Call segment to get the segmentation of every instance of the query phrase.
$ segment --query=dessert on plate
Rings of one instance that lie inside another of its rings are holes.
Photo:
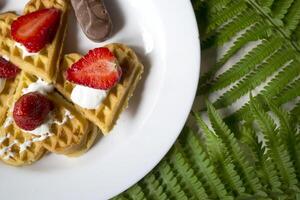
[[[62,50],[66,31],[66,17],[69,0],[31,0],[25,7],[23,16],[18,16],[11,12],[0,14],[0,160],[10,165],[17,166],[29,165],[41,159],[47,152],[66,155],[71,157],[80,156],[92,147],[100,133],[107,134],[114,126],[122,111],[127,107],[129,99],[132,95],[143,72],[143,66],[134,51],[125,45],[116,43],[90,50],[85,56],[74,53],[63,56]]]
[[[52,82],[54,80],[57,73],[64,42],[64,38],[66,33],[67,15],[68,5],[67,1],[61,0],[31,0],[25,7],[23,16],[18,16],[12,12],[1,14],[0,17],[0,55],[8,57],[12,62],[26,72],[34,74],[42,78],[48,82]]]
[[[61,70],[69,73],[69,78],[67,73],[62,73],[58,74],[55,86],[61,94],[63,94],[67,99],[75,104],[76,108],[92,122],[98,126],[104,134],[107,134],[114,126],[121,112],[127,107],[129,99],[133,94],[135,88],[141,77],[143,70],[143,66],[133,50],[122,44],[110,44],[100,49],[105,51],[102,56],[100,51],[92,50],[84,57],[78,54],[73,54],[65,55],[62,63]],[[99,77],[97,71],[101,74],[103,73],[101,67],[99,70],[86,67],[87,70],[82,69],[82,65],[86,65],[91,66],[89,60],[105,63],[104,65],[113,65],[111,70],[115,70],[117,75],[109,77],[108,79],[114,79],[113,83],[106,85],[104,82],[101,90],[101,81],[98,85],[96,80],[93,80],[94,76]],[[69,69],[80,65],[81,69],[75,69],[75,73]],[[92,70],[92,75],[89,77],[89,70]],[[87,85],[90,83],[94,83],[94,85]]]

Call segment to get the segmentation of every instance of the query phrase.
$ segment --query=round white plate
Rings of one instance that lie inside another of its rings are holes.
[[[129,107],[122,115],[117,125],[108,137],[100,139],[91,151],[79,158],[69,158],[52,154],[45,156],[42,160],[31,166],[20,168],[10,167],[0,163],[0,198],[12,200],[54,200],[64,200],[68,199],[77,200],[87,199],[91,200],[108,199],[127,189],[148,173],[163,157],[173,144],[183,127],[192,105],[200,72],[200,54],[198,30],[192,6],[189,0],[106,0],[107,6],[112,14],[112,18],[115,26],[113,37],[107,42],[99,44],[89,41],[84,35],[76,23],[74,13],[70,13],[67,45],[65,53],[74,52],[86,53],[89,49],[105,45],[106,43],[117,42],[125,43],[135,49],[145,66],[145,72],[136,92],[130,102]],[[0,0],[0,12],[15,10],[20,14],[27,0]]]

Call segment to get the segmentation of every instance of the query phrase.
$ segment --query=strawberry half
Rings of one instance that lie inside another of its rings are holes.
[[[27,131],[31,131],[43,124],[49,113],[54,109],[54,105],[51,101],[41,94],[37,92],[34,92],[23,95],[17,102],[16,101],[13,112],[13,117],[16,124],[22,129]]]
[[[60,10],[53,8],[49,9],[44,9],[34,12],[25,15],[18,18],[12,23],[11,28],[11,35],[14,40],[22,44],[26,47],[28,51],[33,53],[41,50],[46,44],[51,43],[55,36],[60,22],[61,13]]]
[[[119,81],[121,77],[122,73],[121,67],[120,67],[116,58],[111,51],[107,48],[96,48],[96,49],[89,51],[87,55],[86,55],[77,62],[72,65],[67,71],[66,77],[69,81],[77,84],[82,85],[96,89],[106,90],[110,89],[116,85]]]
[[[16,77],[17,75],[20,71],[20,69],[16,66],[2,57],[0,57],[0,78],[4,78],[7,79]]]

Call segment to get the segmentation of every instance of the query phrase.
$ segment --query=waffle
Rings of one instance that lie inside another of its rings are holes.
[[[62,51],[66,31],[68,3],[64,0],[31,0],[26,6],[24,10],[24,14],[36,11],[41,9],[54,7],[62,11],[61,22],[55,38],[52,43],[48,45],[38,53],[34,55],[30,55],[23,58],[23,52],[20,48],[16,46],[16,42],[11,38],[10,33],[10,28],[12,23],[18,16],[13,13],[5,13],[0,15],[0,55],[4,55],[8,57],[12,62],[23,70],[31,74],[35,74],[37,76],[42,78],[49,83],[55,80],[56,75]]]
[[[28,165],[33,163],[40,159],[44,154],[46,150],[43,146],[43,144],[39,142],[32,142],[34,139],[31,134],[25,133],[19,129],[12,123],[9,127],[5,128],[2,126],[0,129],[0,157],[2,161],[10,165],[15,166],[19,166]]]
[[[77,157],[83,155],[85,153],[92,147],[99,136],[99,128],[97,126],[93,126],[93,127],[88,134],[86,139],[78,149],[72,153],[66,155],[70,157]]]
[[[130,96],[131,97],[138,82],[141,78],[141,75],[143,71],[143,66],[137,57],[133,50],[126,46],[121,44],[112,44],[107,46],[114,54],[117,58],[123,71],[123,75],[121,80],[115,87],[111,89],[108,95],[99,108],[92,110],[82,108],[77,105],[75,105],[78,110],[88,119],[99,127],[104,134],[106,134],[112,129],[116,122],[121,112],[127,107]],[[75,85],[65,79],[64,73],[58,74],[55,86],[60,93],[69,100],[71,101],[71,94],[73,89]],[[60,70],[64,72],[68,68],[74,63],[79,60],[82,56],[78,54],[69,54],[64,57]]]
[[[9,106],[8,103],[12,97],[15,92],[17,85],[19,76],[18,76],[14,79],[7,79],[5,83],[5,85],[3,90],[0,94],[0,124],[1,126],[4,122],[6,115],[7,111],[9,110]]]
[[[78,112],[76,110],[73,105],[64,99],[61,95],[54,91],[48,94],[47,97],[55,104],[55,109],[51,112],[52,118],[56,120],[57,123],[51,123],[50,129],[51,135],[41,142],[44,147],[51,152],[61,154],[70,154],[79,150],[86,141],[88,134],[93,127],[93,125],[87,120]],[[12,101],[15,102],[23,95],[22,90],[27,87],[32,83],[36,82],[38,78],[34,76],[30,75],[26,73],[22,73],[20,79],[16,92]],[[72,117],[65,117],[68,111]],[[56,124],[64,121],[65,118],[65,123],[61,124]],[[33,134],[27,133],[31,135]]]

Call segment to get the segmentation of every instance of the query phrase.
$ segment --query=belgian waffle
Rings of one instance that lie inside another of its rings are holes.
[[[67,18],[68,2],[65,0],[32,0],[25,6],[24,13],[25,14],[46,8],[56,8],[62,11],[61,21],[57,33],[52,43],[48,45],[36,54],[24,57],[23,51],[11,37],[10,34],[11,25],[14,20],[18,18],[17,14],[11,13],[5,13],[0,15],[0,56],[6,56],[16,65],[23,70],[29,73],[34,74],[39,77],[43,78],[46,82],[52,82],[55,78],[60,60],[60,56],[62,52],[66,30]]]
[[[62,154],[69,154],[78,151],[85,142],[88,134],[93,127],[93,125],[87,120],[78,112],[76,110],[73,105],[64,99],[61,95],[54,91],[47,94],[47,98],[51,100],[55,104],[55,109],[51,113],[51,118],[57,123],[51,123],[50,128],[50,132],[51,134],[42,141],[43,146],[48,150],[55,153]],[[13,102],[16,102],[23,94],[23,89],[28,87],[31,84],[37,82],[38,78],[32,75],[26,73],[22,73],[19,81],[18,86],[13,99]],[[8,117],[12,115],[12,113],[8,113]],[[31,133],[25,133],[31,135]]]
[[[104,134],[106,134],[112,129],[121,113],[127,106],[130,98],[132,96],[138,82],[141,78],[143,71],[143,66],[136,55],[134,51],[128,47],[122,44],[111,44],[106,46],[111,50],[116,57],[123,71],[122,79],[115,87],[111,89],[108,95],[101,105],[96,109],[93,110],[85,109],[77,105],[75,105],[78,110],[88,119],[99,127]],[[65,79],[64,73],[58,74],[55,86],[60,93],[69,100],[71,101],[71,93],[75,86],[74,84],[70,82]],[[79,60],[82,56],[78,54],[69,54],[64,57],[61,67],[60,71],[65,71],[74,63]]]

